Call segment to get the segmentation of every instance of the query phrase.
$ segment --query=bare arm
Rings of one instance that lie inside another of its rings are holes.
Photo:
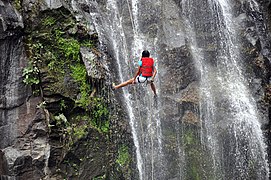
[[[133,85],[135,81],[137,76],[140,74],[140,66],[139,66],[133,78]]]

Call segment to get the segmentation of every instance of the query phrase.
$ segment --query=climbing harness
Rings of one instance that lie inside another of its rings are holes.
[[[145,84],[147,86],[149,84],[153,83],[153,80],[151,80],[147,79],[152,77],[137,76],[137,82],[141,84]],[[143,79],[144,77],[144,81]]]

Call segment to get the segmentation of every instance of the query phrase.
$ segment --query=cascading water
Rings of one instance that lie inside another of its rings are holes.
[[[115,82],[119,83],[129,79],[133,76],[137,62],[141,55],[142,50],[149,49],[153,58],[157,61],[156,66],[159,71],[156,83],[158,90],[159,101],[157,110],[153,106],[152,92],[143,85],[129,86],[117,91],[122,93],[130,124],[136,149],[137,167],[140,180],[188,179],[231,179],[265,179],[269,177],[265,146],[257,112],[256,104],[247,85],[247,81],[245,77],[240,47],[244,45],[239,37],[239,26],[235,24],[232,6],[233,2],[226,0],[206,0],[202,1],[192,0],[173,1],[137,0],[126,0],[120,1],[108,0],[100,2],[90,1],[93,9],[91,15],[101,42],[113,58],[118,78]],[[196,86],[198,75],[200,80],[200,100],[192,103],[193,99],[176,102],[179,96],[183,97],[186,88]],[[193,120],[194,114],[199,114],[199,125],[193,126],[184,122],[184,115]],[[249,0],[250,10],[259,10],[255,1]],[[190,55],[184,55],[189,50],[194,61],[191,65]],[[167,52],[172,53],[178,52],[175,56],[166,57]],[[184,72],[183,76],[175,77],[178,71]],[[160,79],[166,80],[159,85]],[[190,50],[182,48],[188,45]],[[163,11],[161,17],[156,15]],[[185,78],[190,78],[190,81],[184,81]],[[178,84],[179,80],[184,84]],[[171,79],[176,81],[170,83]],[[179,57],[180,62],[176,62]],[[194,70],[191,66],[196,66]],[[256,26],[260,29],[261,25]]]
[[[213,1],[215,0],[208,0],[201,4],[197,1],[186,0],[181,3],[183,12],[187,25],[187,31],[196,66],[200,72],[201,84],[201,97],[200,112],[202,124],[202,142],[211,152],[213,173],[209,176],[215,179],[269,179],[266,149],[257,113],[257,108],[252,96],[246,84],[247,83],[242,72],[242,61],[239,50],[241,43],[237,35],[238,33],[237,24],[234,24],[231,6],[232,2],[225,0]]]
[[[142,35],[140,31],[140,22],[138,18],[139,10],[139,1],[135,0],[126,0],[122,6],[126,8],[124,10],[118,6],[122,5],[113,0],[107,0],[105,8],[100,7],[96,4],[97,11],[91,13],[92,18],[96,20],[94,23],[99,36],[102,40],[101,44],[106,44],[109,50],[115,59],[118,71],[119,79],[114,82],[118,83],[123,82],[133,77],[135,72],[135,68],[143,50],[147,49],[151,52],[151,56],[156,60],[157,56],[155,48],[156,46],[156,41]],[[153,96],[151,91],[144,85],[136,87],[131,86],[122,88],[123,95],[129,117],[129,122],[132,130],[133,138],[136,149],[137,166],[139,174],[139,179],[143,180],[148,179],[163,179],[163,166],[162,139],[159,115],[153,104]],[[129,18],[122,15],[122,13],[128,15]],[[132,57],[128,55],[132,53]]]

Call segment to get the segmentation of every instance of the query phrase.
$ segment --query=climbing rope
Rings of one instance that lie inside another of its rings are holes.
[[[136,33],[135,28],[133,17],[130,6],[129,1],[130,0],[125,0],[127,1],[128,9],[130,16],[131,21],[133,30],[134,30],[134,33]]]
[[[132,26],[132,28],[135,34],[136,33],[138,33],[134,30],[136,30],[135,27],[132,13],[131,8],[129,2],[129,0],[126,0],[128,7],[128,9],[129,13]],[[144,134],[143,122],[142,117],[143,116],[139,115],[139,119],[141,131],[142,133],[140,134]],[[133,72],[134,73],[131,69],[131,67],[132,67],[130,62],[128,58],[128,67],[130,67],[130,72],[132,75],[131,77],[133,77]],[[136,99],[136,104],[138,108],[140,104],[140,103],[138,98],[134,98]],[[140,136],[142,143],[142,144],[146,144],[145,143],[144,137]],[[135,95],[136,93],[136,87],[134,85],[133,89]],[[145,153],[145,149],[143,145],[142,148],[143,146],[143,150]]]

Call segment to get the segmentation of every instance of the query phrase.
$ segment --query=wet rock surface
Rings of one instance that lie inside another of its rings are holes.
[[[121,102],[122,96],[116,93],[119,98],[117,105],[109,105],[114,116],[120,116],[111,120],[110,136],[105,135],[94,128],[89,130],[86,136],[75,143],[66,151],[62,128],[58,128],[52,116],[62,114],[68,117],[82,112],[82,108],[75,108],[75,99],[79,99],[82,95],[78,83],[74,82],[68,71],[59,83],[56,74],[48,76],[48,66],[40,70],[43,92],[40,97],[33,97],[30,86],[24,85],[22,74],[24,69],[28,64],[28,49],[25,49],[24,37],[40,25],[37,19],[44,12],[64,9],[70,13],[77,22],[74,27],[65,29],[70,35],[82,40],[83,39],[93,38],[97,46],[97,33],[89,19],[95,20],[99,23],[103,23],[99,17],[94,18],[89,13],[98,13],[106,8],[106,1],[92,2],[83,1],[67,2],[58,0],[50,1],[46,0],[39,3],[35,1],[22,1],[21,8],[17,10],[9,1],[0,0],[0,53],[0,66],[0,178],[41,179],[60,179],[64,177],[84,179],[107,176],[113,179],[132,179],[131,175],[137,177],[135,163],[131,165],[134,169],[134,174],[126,172],[113,161],[117,158],[118,151],[120,144],[125,144],[132,148],[131,131],[127,123],[128,118],[123,111],[125,103]],[[190,152],[187,158],[191,163],[188,167],[192,171],[199,161],[205,161],[198,154],[209,154],[200,148],[195,135],[201,124],[198,111],[200,98],[199,89],[200,75],[192,59],[192,51],[189,47],[183,22],[181,1],[172,0],[166,2],[146,1],[140,5],[140,12],[139,21],[144,22],[138,27],[149,41],[158,45],[151,50],[159,52],[155,54],[158,65],[158,85],[161,120],[163,128],[166,157],[172,163],[164,165],[170,170],[164,176],[168,179],[176,179],[179,175],[177,162],[179,138],[184,138],[183,144],[186,152]],[[237,11],[233,20],[237,22],[242,42],[242,54],[245,72],[251,92],[256,99],[262,121],[262,127],[267,137],[270,137],[270,104],[271,98],[270,75],[270,31],[271,23],[270,1],[261,1],[261,11],[250,9],[246,3],[241,1],[236,1],[233,8]],[[116,70],[117,66],[113,61],[114,52],[109,42],[102,47],[105,52],[95,48],[81,47],[80,52],[81,59],[86,67],[90,83],[95,87],[92,96],[101,94],[114,99],[109,88],[102,88],[111,84],[108,74],[112,72],[114,77],[118,77]],[[125,30],[124,34],[129,43],[133,38],[133,27],[127,2],[122,1],[118,4],[121,8],[120,14],[124,16],[123,22]],[[209,53],[210,64],[214,63],[211,58],[215,56],[216,47],[207,46],[200,45],[202,50]],[[260,22],[255,22],[256,16],[261,17]],[[133,54],[132,50],[127,50],[129,54]],[[129,149],[133,154],[136,149]],[[66,105],[66,110],[60,110]],[[198,40],[203,37],[198,35]],[[190,173],[189,178],[194,176]],[[50,128],[49,124],[55,126]]]
[[[71,141],[76,144],[70,144],[69,135],[62,130],[70,130],[64,125],[55,124],[54,116],[61,117],[62,113],[73,116],[83,113],[84,108],[75,108],[75,101],[81,98],[79,83],[74,80],[68,72],[60,82],[58,78],[63,75],[49,74],[50,68],[46,66],[40,66],[39,77],[40,86],[35,84],[29,85],[24,83],[23,71],[34,61],[30,58],[35,56],[35,48],[46,33],[45,28],[39,29],[44,21],[44,14],[58,18],[62,17],[54,15],[61,11],[71,19],[77,19],[78,23],[67,31],[71,37],[83,44],[83,41],[91,39],[94,44],[85,43],[81,48],[80,54],[82,62],[86,64],[90,85],[94,89],[90,97],[94,99],[101,95],[109,97],[112,92],[104,86],[111,83],[105,81],[108,75],[105,63],[100,63],[107,57],[95,47],[97,42],[94,28],[86,19],[89,15],[86,2],[79,2],[72,6],[69,2],[55,1],[25,1],[15,4],[5,1],[0,1],[0,55],[1,74],[0,78],[0,137],[0,179],[62,179],[68,177],[72,179],[86,179],[98,177],[110,177],[121,180],[125,176],[131,179],[131,173],[123,172],[116,162],[118,155],[118,148],[123,144],[132,148],[130,136],[127,132],[127,123],[116,118],[110,118],[110,132],[106,125],[105,133],[94,127],[89,127],[87,135],[82,139],[76,138]],[[111,106],[108,99],[108,107],[112,113],[121,113],[121,109],[116,110],[116,106]],[[72,26],[67,21],[61,28]],[[46,23],[55,23],[52,21],[47,19]],[[43,30],[41,37],[37,33]],[[85,126],[82,122],[82,130]],[[65,172],[60,174],[59,170]]]
[[[220,23],[213,20],[219,15],[210,13],[210,1],[201,4],[196,1],[148,1],[139,3],[136,7],[138,12],[128,10],[134,4],[125,2],[117,3],[112,16],[119,16],[123,18],[119,21],[113,18],[102,17],[101,23],[114,19],[108,27],[114,27],[114,21],[120,28],[124,29],[125,39],[119,38],[116,32],[110,33],[104,30],[99,33],[106,37],[104,41],[109,49],[108,53],[125,64],[126,54],[122,53],[119,49],[123,50],[121,44],[126,44],[128,54],[139,55],[141,50],[135,49],[131,52],[131,48],[148,48],[157,62],[158,72],[157,84],[159,95],[159,116],[164,137],[162,138],[166,159],[160,170],[167,169],[164,173],[156,172],[157,179],[173,179],[180,176],[178,167],[187,172],[186,177],[195,178],[196,174],[191,172],[193,168],[198,169],[203,178],[210,176],[207,171],[211,169],[208,159],[210,155],[204,148],[200,147],[203,140],[199,136],[202,123],[200,118],[204,118],[204,112],[199,112],[201,99],[200,85],[201,75],[200,69],[193,59],[200,61],[197,56],[193,57],[194,52],[203,52],[206,63],[212,67],[210,74],[210,82],[217,71],[217,59],[222,60],[223,54],[219,54],[218,49],[227,50],[227,45],[219,42],[221,37],[219,35],[224,33],[224,29],[215,25]],[[240,38],[240,66],[243,72],[250,92],[256,100],[263,131],[269,131],[269,102],[265,103],[268,92],[267,88],[270,78],[269,46],[270,40],[270,34],[266,26],[269,20],[265,2],[259,1],[259,9],[251,5],[252,1],[232,1],[233,17],[233,22]],[[219,120],[215,126],[221,127],[222,139],[227,136],[231,137],[225,131],[229,122],[220,119],[231,119],[229,114],[235,110],[226,107],[231,107],[231,102],[223,97],[223,92],[215,94],[216,104],[218,115],[215,117]],[[142,109],[138,114],[145,120],[149,118],[145,109],[151,107],[149,103],[150,99],[145,87],[127,88],[131,94],[137,94],[131,100],[139,99],[140,105],[134,102],[135,111]],[[191,34],[187,29],[184,17],[186,12],[183,5],[190,2],[194,5],[187,12],[191,13],[187,16],[192,17],[193,21],[189,22],[195,29],[195,36],[199,50],[195,50],[190,38]],[[142,150],[144,157],[148,152],[148,134],[153,124],[147,124],[144,120],[142,131],[140,128],[138,137],[142,138],[144,143]],[[122,75],[125,79],[130,79],[130,73],[137,56],[125,65]],[[106,7],[103,2],[99,6],[95,5],[96,9],[89,9],[96,14],[98,9],[103,13],[110,13],[110,7]],[[186,165],[178,165],[176,157],[182,156],[177,153],[178,148],[188,160]],[[138,42],[133,42],[133,31],[137,31],[134,35],[138,38]],[[117,42],[116,46],[112,43],[108,42],[110,38]],[[150,178],[150,171],[156,171],[151,168],[145,175]],[[221,142],[225,144],[231,140],[226,138]],[[199,154],[204,155],[207,163],[203,163],[203,159]],[[151,166],[146,161],[146,170]],[[159,161],[154,168],[159,169]],[[132,18],[135,24],[128,23]],[[145,43],[140,45],[141,37]],[[126,66],[131,66],[130,69],[126,70]],[[204,172],[204,168],[209,169]],[[215,6],[213,11],[217,10]],[[225,23],[220,25],[224,27]],[[116,68],[118,64],[114,63]],[[147,130],[143,131],[145,126]],[[155,161],[155,153],[153,153]]]

